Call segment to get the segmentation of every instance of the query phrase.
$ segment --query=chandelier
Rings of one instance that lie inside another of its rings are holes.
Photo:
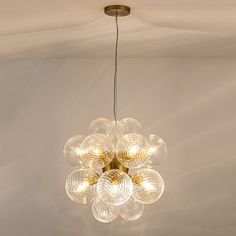
[[[142,135],[142,128],[140,123],[136,120],[132,118],[124,118],[117,121],[117,55],[119,30],[118,25],[118,17],[122,16],[126,16],[130,14],[130,8],[122,5],[114,5],[105,7],[105,14],[115,17],[116,27],[115,62],[114,77],[114,98],[113,111],[114,119],[113,121],[103,118],[96,119],[90,123],[89,128],[91,134],[86,137],[82,135],[77,135],[69,139],[66,143],[64,149],[64,155],[67,161],[75,167],[66,180],[65,189],[69,198],[76,203],[83,204],[91,203],[92,212],[94,216],[98,221],[106,223],[111,222],[119,216],[126,220],[137,220],[142,214],[144,209],[144,205],[153,203],[160,199],[164,190],[164,183],[163,179],[159,173],[152,169],[152,164],[160,164],[165,158],[167,154],[167,149],[164,140],[156,135],[152,134],[146,137]]]

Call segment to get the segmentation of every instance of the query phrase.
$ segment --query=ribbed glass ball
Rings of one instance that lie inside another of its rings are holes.
[[[145,165],[148,161],[150,157],[150,153],[149,151],[150,145],[147,139],[141,135],[137,134],[133,134],[131,133],[126,135],[125,135],[118,140],[116,147],[116,156],[120,163],[124,166],[128,168],[139,168]]]
[[[110,136],[113,130],[112,131],[113,126],[111,121],[105,118],[99,118],[97,119],[92,121],[89,126],[89,130],[91,133],[95,133],[102,134],[108,136]]]
[[[118,135],[119,138],[123,136],[124,135],[131,133],[135,133],[140,134],[142,129],[142,127],[140,123],[135,119],[131,118],[122,118],[124,119],[120,120],[118,128],[119,128]]]
[[[132,177],[133,185],[133,196],[135,200],[141,203],[145,204],[149,204],[153,203],[158,200],[159,200],[162,195],[164,191],[164,182],[160,174],[157,172],[151,169],[140,169],[134,173]]]
[[[92,206],[92,212],[96,220],[97,220],[104,223],[108,223],[113,221],[118,217],[119,213],[119,209],[117,206],[113,206],[105,204],[100,198],[96,198],[93,203]]]
[[[97,185],[97,192],[99,197],[107,204],[117,206],[122,204],[127,201],[130,197],[132,193],[132,190],[133,186],[131,178],[124,172],[118,169],[112,169],[103,173],[99,179]]]
[[[81,144],[85,137],[86,136],[81,135],[77,135],[72,137],[65,143],[64,150],[63,149],[65,159],[71,164],[74,166],[78,166],[83,164],[82,163],[80,159],[81,153],[82,155]]]
[[[86,137],[83,141],[81,145],[82,152],[83,152],[80,159],[85,166],[88,167],[96,169],[98,168],[102,168],[106,166],[112,161],[114,154],[114,148],[112,140],[108,137],[104,135],[100,134],[93,134],[91,135]]]
[[[165,141],[161,138],[156,135],[151,134],[151,135],[148,136],[148,141],[150,142],[150,146],[149,150],[151,157],[151,161],[153,165],[158,165],[166,159],[167,155],[167,147]]]
[[[116,141],[119,137],[123,136],[123,132],[121,128],[121,125],[120,121],[116,121],[115,123],[114,119],[111,123],[112,124],[112,128],[111,131],[110,136],[114,141],[115,143]]]
[[[77,169],[72,171],[69,175],[66,180],[65,188],[67,194],[71,200],[77,203],[85,204],[93,201],[96,195],[96,184],[93,184],[94,180],[95,180],[99,177],[98,176],[94,170],[86,169]]]
[[[132,196],[129,200],[122,205],[120,207],[120,215],[123,219],[128,220],[135,220],[141,217],[142,214],[144,209],[144,205],[143,204],[136,201],[135,200]]]

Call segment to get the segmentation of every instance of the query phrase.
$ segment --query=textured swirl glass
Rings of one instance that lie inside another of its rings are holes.
[[[120,121],[115,122],[114,120],[110,123],[112,124],[112,128],[111,131],[110,136],[114,141],[115,143],[116,141],[119,137],[123,136],[123,131],[122,133],[121,125]]]
[[[111,121],[107,119],[103,118],[99,118],[99,119],[94,120],[90,123],[89,128],[89,129],[91,132],[92,133],[96,133],[105,135],[110,136],[113,130],[113,126]]]
[[[85,137],[86,136],[81,135],[76,135],[78,136],[71,137],[66,143],[64,147],[64,156],[67,161],[74,166],[77,166],[82,164],[80,159],[81,153],[82,155],[81,144]]]
[[[103,173],[99,179],[97,185],[97,192],[99,197],[107,204],[117,206],[122,204],[127,201],[130,197],[132,193],[132,190],[133,186],[131,178],[124,172],[118,169],[112,169]]]
[[[167,155],[167,147],[165,141],[161,138],[156,135],[152,135],[154,134],[150,135],[149,134],[148,140],[150,143],[149,154],[150,152],[151,157],[151,161],[153,165],[158,165],[163,161],[164,161]]]
[[[160,174],[157,172],[151,169],[140,169],[132,176],[133,186],[133,196],[135,200],[141,203],[145,204],[149,204],[153,203],[159,199],[162,195],[164,191],[164,182]]]
[[[144,166],[148,161],[150,157],[150,151],[149,153],[150,145],[147,139],[141,135],[137,134],[130,134],[132,133],[125,135],[121,138],[118,141],[116,147],[116,156],[120,163],[124,166],[128,168],[138,168]]]
[[[84,165],[88,167],[96,169],[97,168],[102,168],[109,164],[112,161],[114,153],[113,152],[113,144],[112,140],[108,137],[104,135],[100,134],[92,134],[94,135],[87,136],[84,140],[81,145],[82,153],[81,158],[80,158],[83,164]]]
[[[135,133],[140,134],[142,129],[142,127],[140,123],[136,120],[132,118],[125,118],[121,120],[120,121],[118,128],[119,130],[117,131],[118,137],[119,138],[123,136],[124,135],[131,133]]]
[[[92,206],[92,212],[95,218],[96,219],[101,222],[106,223],[112,222],[112,221],[116,219],[119,214],[119,209],[117,206],[113,206],[105,204],[100,198],[96,198],[93,203]]]
[[[144,209],[144,205],[143,204],[136,201],[135,201],[133,197],[132,196],[129,200],[122,205],[120,207],[120,215],[123,219],[128,220],[135,220],[141,217],[142,214]]]
[[[93,201],[96,195],[96,184],[93,184],[94,180],[98,178],[98,176],[95,171],[86,169],[76,169],[70,173],[66,180],[65,188],[67,194],[71,200],[77,203],[85,204]]]

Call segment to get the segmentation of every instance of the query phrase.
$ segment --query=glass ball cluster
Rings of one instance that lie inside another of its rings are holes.
[[[64,155],[67,161],[75,167],[66,180],[65,188],[67,194],[73,202],[83,204],[92,203],[92,212],[96,220],[104,223],[108,223],[113,221],[119,216],[127,220],[137,220],[142,214],[144,209],[144,205],[153,203],[160,199],[164,191],[164,183],[163,179],[159,173],[152,169],[152,164],[157,165],[161,163],[167,155],[167,149],[166,144],[163,139],[153,134],[145,137],[141,134],[142,128],[140,123],[136,120],[132,118],[125,118],[116,122],[104,118],[100,118],[91,122],[89,129],[92,134],[88,136],[78,135],[70,138],[66,143],[64,147]],[[129,174],[129,170],[132,170],[132,174]]]

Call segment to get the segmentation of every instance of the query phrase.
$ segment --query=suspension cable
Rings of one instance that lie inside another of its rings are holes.
[[[115,17],[116,29],[116,36],[115,53],[115,60],[114,77],[114,98],[113,109],[113,113],[116,126],[117,124],[117,71],[118,65],[117,67],[118,48],[119,33],[118,22],[118,18],[117,13]]]

